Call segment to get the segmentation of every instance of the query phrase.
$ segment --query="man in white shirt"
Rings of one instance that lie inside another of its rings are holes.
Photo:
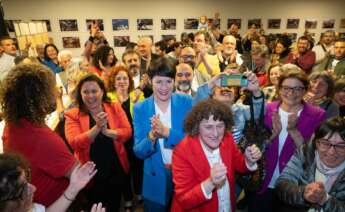
[[[241,66],[243,62],[242,57],[242,55],[237,52],[236,49],[236,39],[235,37],[231,35],[228,35],[223,38],[222,46],[223,48],[222,53],[218,54],[218,59],[220,63],[220,69],[222,73],[227,65],[228,66],[230,64],[235,63],[239,66]]]
[[[17,50],[13,40],[9,37],[3,37],[1,38],[0,39],[0,81],[2,81],[7,75],[7,74],[14,65],[14,61],[16,54],[16,50]]]
[[[314,51],[316,55],[316,63],[314,64],[319,64],[326,56],[335,54],[334,53],[334,46],[335,34],[333,30],[328,30],[321,34],[320,43],[317,45],[313,47],[312,51]]]

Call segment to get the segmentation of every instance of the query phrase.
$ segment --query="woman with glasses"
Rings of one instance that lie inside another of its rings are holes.
[[[322,211],[326,212],[345,211],[345,124],[345,119],[340,117],[335,117],[322,123],[318,128],[312,141],[299,148],[293,156],[278,179],[276,185],[276,190],[280,199],[284,202],[286,211]]]
[[[263,182],[261,189],[250,202],[249,207],[249,211],[278,211],[279,203],[273,192],[276,181],[292,156],[296,148],[298,148],[308,141],[318,125],[325,118],[325,113],[323,109],[311,105],[303,101],[303,97],[308,87],[308,82],[306,74],[298,68],[295,68],[283,73],[280,77],[277,86],[277,90],[280,100],[270,103],[266,105],[265,120],[266,127],[272,130],[271,142],[265,152],[266,161],[265,168],[266,175]]]

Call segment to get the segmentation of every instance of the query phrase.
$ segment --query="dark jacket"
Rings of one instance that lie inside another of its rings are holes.
[[[297,150],[283,171],[281,175],[278,179],[275,187],[277,194],[282,201],[288,205],[289,211],[307,211],[312,206],[307,202],[305,201],[303,195],[305,186],[315,181],[315,172],[316,168],[315,155],[315,148],[310,141],[309,143],[303,146]],[[340,174],[337,179],[334,183],[329,193],[329,198],[323,206],[322,208],[324,212],[341,212],[345,211],[345,169]]]

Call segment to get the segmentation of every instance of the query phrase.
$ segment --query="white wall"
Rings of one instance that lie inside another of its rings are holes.
[[[48,34],[53,38],[57,46],[62,50],[62,37],[67,36],[79,36],[82,46],[88,38],[89,34],[86,28],[85,20],[99,18],[104,20],[105,34],[109,42],[113,46],[113,35],[130,35],[130,40],[136,42],[138,35],[154,35],[154,41],[160,40],[162,34],[176,34],[178,39],[180,35],[184,30],[183,20],[186,18],[196,18],[204,14],[211,18],[215,11],[219,11],[221,15],[221,27],[223,31],[226,27],[228,18],[242,18],[242,26],[241,33],[244,33],[247,28],[247,20],[254,18],[261,18],[263,26],[267,33],[290,32],[297,32],[300,36],[304,31],[304,23],[306,19],[316,19],[318,22],[317,29],[310,31],[316,33],[316,38],[318,39],[320,32],[324,31],[321,26],[324,19],[336,19],[334,30],[345,32],[345,29],[339,29],[340,19],[345,18],[344,10],[345,6],[344,0],[247,0],[202,0],[198,1],[194,0],[120,0],[57,0],[53,1],[49,0],[3,0],[3,5],[5,13],[5,19],[13,20],[14,19],[26,20],[37,19],[47,19],[51,20],[52,32]],[[77,19],[79,32],[60,32],[58,19]],[[154,27],[152,31],[136,31],[136,18],[152,18],[154,22]],[[129,18],[129,31],[112,31],[112,19],[119,19],[122,18]],[[160,18],[177,18],[177,24],[176,30],[168,31],[160,30]],[[281,29],[277,30],[267,29],[267,20],[273,18],[282,18]],[[298,30],[292,29],[286,29],[286,22],[287,18],[300,18],[300,25]],[[70,49],[77,55],[81,53],[82,49]],[[124,50],[119,48],[115,52],[121,52]]]

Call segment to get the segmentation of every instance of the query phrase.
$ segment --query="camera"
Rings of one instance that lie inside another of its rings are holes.
[[[229,75],[225,75],[221,76],[221,87],[227,87],[231,86],[240,87],[247,87],[248,83],[248,81],[247,77],[242,74],[233,74]]]

